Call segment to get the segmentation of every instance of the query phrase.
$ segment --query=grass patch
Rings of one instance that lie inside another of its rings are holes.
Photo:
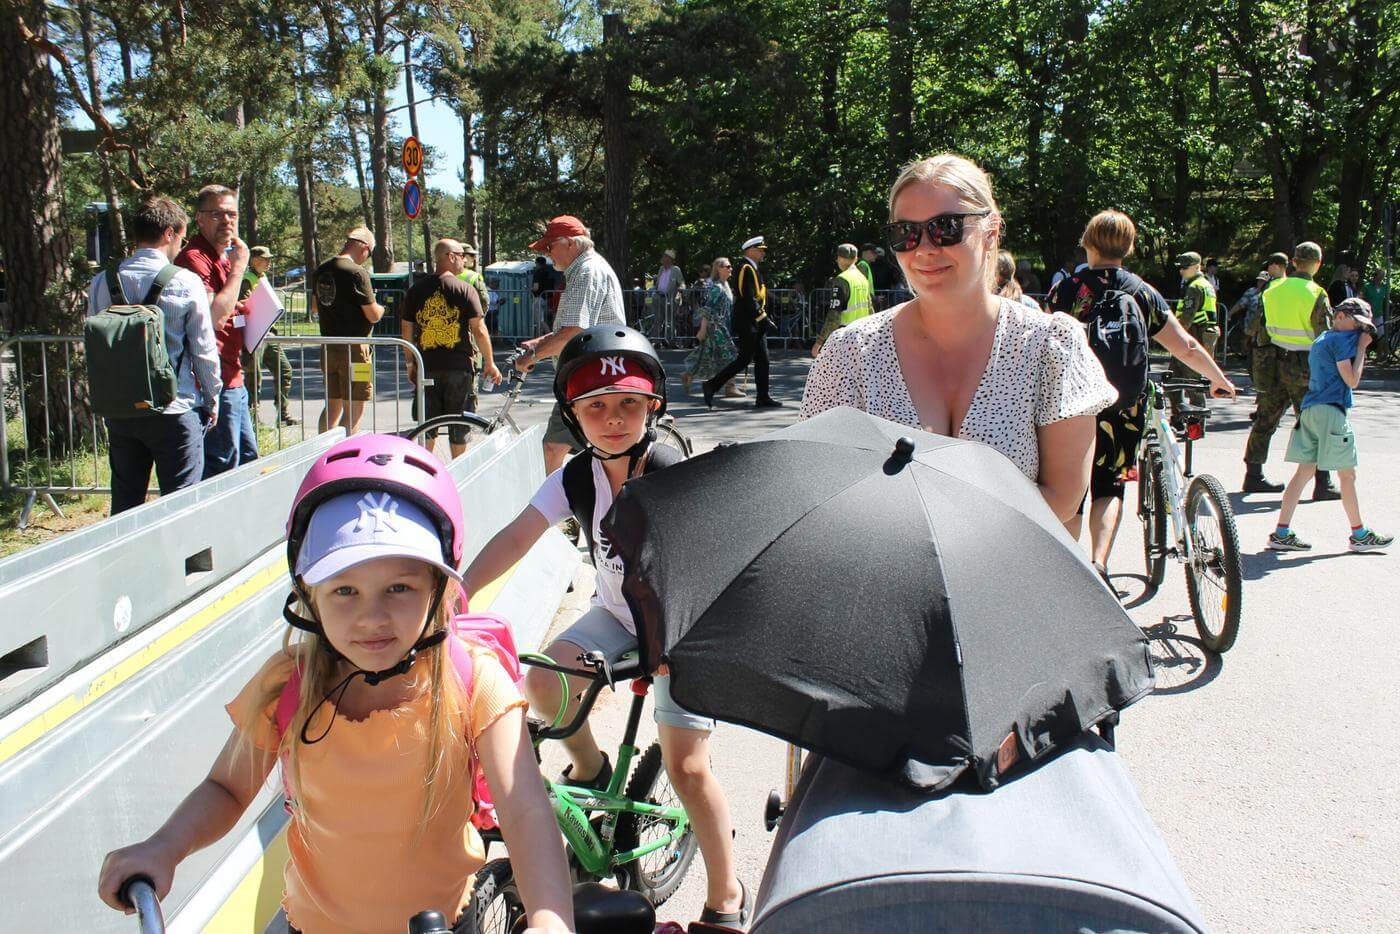
[[[0,558],[100,521],[108,516],[110,497],[109,493],[53,494],[64,514],[63,518],[54,514],[40,494],[31,510],[27,528],[18,528],[28,493],[13,491],[0,492]],[[90,447],[80,453],[75,451],[72,458],[55,459],[51,464],[42,457],[27,459],[25,449],[12,447],[8,453],[13,486],[40,486],[44,485],[106,487],[110,485],[110,469],[104,444],[95,451]],[[259,424],[257,432],[259,453],[267,455],[302,441],[300,427],[283,428],[280,447],[275,426]],[[22,438],[17,419],[6,424],[7,436],[11,441]],[[158,495],[153,485],[148,501]]]

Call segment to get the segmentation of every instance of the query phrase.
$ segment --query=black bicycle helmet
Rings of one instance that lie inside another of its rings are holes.
[[[610,324],[589,328],[574,336],[565,346],[558,356],[553,386],[555,399],[559,405],[562,419],[578,443],[593,456],[604,460],[626,456],[638,458],[655,439],[654,423],[667,409],[666,375],[660,359],[650,341],[641,333],[624,325]],[[649,415],[646,434],[637,445],[622,454],[611,455],[598,451],[587,439],[573,411],[566,392],[570,379],[582,365],[608,357],[624,357],[639,363],[652,379],[655,397],[660,401],[659,407]]]

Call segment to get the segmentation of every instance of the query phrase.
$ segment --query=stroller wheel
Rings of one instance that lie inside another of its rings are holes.
[[[785,805],[778,791],[773,789],[769,794],[766,802],[764,820],[766,830],[770,832],[774,831],[778,825],[785,811]]]

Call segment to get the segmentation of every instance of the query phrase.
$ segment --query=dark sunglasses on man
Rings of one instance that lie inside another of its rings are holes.
[[[883,225],[883,231],[887,242],[893,251],[902,253],[911,251],[917,248],[923,235],[927,234],[930,246],[947,247],[958,244],[964,239],[966,218],[988,216],[990,211],[949,213],[937,215],[924,221],[897,221]]]

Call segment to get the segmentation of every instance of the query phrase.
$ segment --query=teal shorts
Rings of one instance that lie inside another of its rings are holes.
[[[1358,461],[1354,435],[1346,412],[1338,406],[1327,404],[1319,404],[1303,409],[1289,440],[1286,456],[1286,461],[1303,464],[1315,464],[1319,470],[1344,470],[1356,468]]]

